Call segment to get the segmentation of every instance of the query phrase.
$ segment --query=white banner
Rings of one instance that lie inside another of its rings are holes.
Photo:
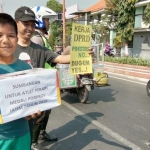
[[[50,109],[60,105],[61,104],[60,93],[58,85],[57,69],[33,69],[31,70],[18,72],[0,76],[0,104],[1,116],[0,123],[4,123],[21,118],[27,116],[28,116],[32,113],[36,113],[38,109],[42,111]]]

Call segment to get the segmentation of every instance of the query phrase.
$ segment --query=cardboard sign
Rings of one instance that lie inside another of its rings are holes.
[[[70,75],[70,73],[69,69],[70,65],[68,64],[57,64],[56,67],[58,70],[59,77],[60,81],[59,84],[60,82],[60,88],[63,89],[77,87],[77,82],[76,75]]]
[[[70,70],[70,74],[77,74],[92,73],[92,61],[91,56],[87,53],[89,53],[89,49],[91,46],[91,35],[92,29],[90,25],[74,24],[73,24],[72,28],[72,32],[71,49],[71,55]]]
[[[61,101],[60,94],[57,71],[56,69],[47,69],[37,68],[39,69],[34,69],[23,71],[2,75],[0,75],[0,113],[1,111],[0,122],[1,124],[4,123],[31,115],[32,113],[36,113],[38,110],[42,111],[50,109],[55,107],[61,105]]]

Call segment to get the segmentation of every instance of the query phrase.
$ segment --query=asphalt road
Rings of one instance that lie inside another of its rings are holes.
[[[111,75],[109,79],[110,86],[101,88],[97,87],[90,93],[89,98],[92,102],[91,104],[82,104],[78,102],[76,97],[71,95],[67,95],[62,98],[62,105],[52,110],[52,114],[50,116],[49,122],[47,130],[51,135],[56,135],[60,140],[54,143],[41,141],[41,145],[45,146],[51,150],[150,150],[150,97],[147,96],[146,91],[146,82],[138,80],[130,79],[123,77],[119,77]]]

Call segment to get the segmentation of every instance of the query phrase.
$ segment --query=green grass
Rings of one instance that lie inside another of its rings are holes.
[[[109,62],[123,64],[135,65],[140,66],[148,66],[149,68],[150,64],[150,60],[149,59],[145,59],[133,57],[113,57],[105,56],[105,62]]]

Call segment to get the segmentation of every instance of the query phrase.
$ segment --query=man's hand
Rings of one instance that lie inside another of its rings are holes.
[[[41,111],[39,110],[38,109],[37,113],[33,113],[29,116],[25,117],[26,120],[34,119],[38,116],[41,116]]]
[[[94,53],[92,46],[90,49],[89,47],[89,54],[91,55],[95,54]]]

